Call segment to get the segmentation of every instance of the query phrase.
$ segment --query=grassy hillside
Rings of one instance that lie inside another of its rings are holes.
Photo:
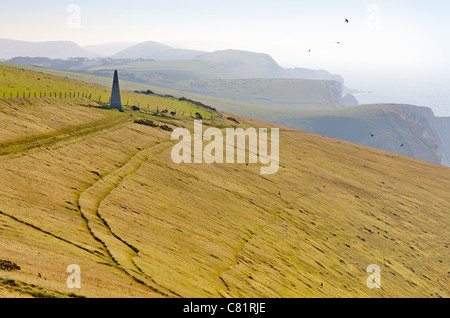
[[[450,169],[401,156],[280,126],[280,170],[276,175],[261,176],[260,165],[230,164],[175,165],[170,158],[172,142],[168,131],[135,123],[133,119],[144,117],[159,125],[192,128],[192,119],[180,116],[172,119],[127,110],[123,113],[103,109],[82,99],[0,99],[1,181],[0,204],[0,297],[382,297],[449,297],[448,256],[448,225]],[[66,267],[76,263],[81,267],[82,289],[68,290]],[[382,269],[382,289],[368,289],[366,267],[377,263]],[[233,115],[243,127],[271,128],[275,125]],[[235,122],[216,118],[205,123],[217,127],[231,127]],[[20,71],[17,82],[8,81],[18,86],[36,74]],[[75,81],[53,77],[54,91]],[[3,67],[2,71],[10,79],[19,71]]]
[[[31,70],[42,70],[38,68],[28,67],[23,67],[1,63],[0,66],[0,98],[5,97],[27,98],[30,97],[52,97],[57,99],[77,97],[77,98],[85,96],[85,102],[97,102],[97,104],[104,104],[109,102],[111,93],[112,79],[104,79],[95,83],[88,83],[90,77],[81,75],[74,79],[68,79],[69,72],[63,72],[55,71],[46,73],[30,71]],[[213,115],[210,111],[198,107],[186,102],[180,102],[176,99],[172,98],[166,98],[155,95],[148,95],[138,94],[126,90],[126,84],[121,93],[122,104],[125,106],[138,106],[149,111],[163,110],[176,111],[180,114],[188,115],[192,113],[198,112],[203,116],[207,118]],[[60,77],[56,77],[51,74],[61,75],[67,78],[62,82]],[[19,67],[11,70],[10,66]]]
[[[179,97],[184,96],[205,103],[223,111],[274,123],[313,133],[364,145],[434,163],[440,163],[441,159],[440,151],[436,147],[435,140],[423,136],[423,127],[412,118],[406,114],[405,109],[402,105],[387,104],[379,105],[364,105],[353,107],[330,110],[326,109],[314,111],[271,107],[256,104],[186,92],[121,80],[121,88],[128,90],[145,90],[150,89],[160,94],[168,94]],[[47,73],[83,81],[109,86],[111,80],[102,77],[85,74],[58,71],[26,66],[20,66],[32,70],[37,70]],[[443,134],[447,133],[446,119],[442,119],[436,128]],[[140,81],[140,79],[133,76],[140,73],[133,72],[130,79]],[[444,147],[447,147],[446,138],[441,138]],[[128,72],[120,72],[121,78],[126,77]],[[301,98],[305,99],[309,92],[303,92]],[[229,86],[235,88],[239,93],[239,86]],[[230,95],[237,94],[230,89]],[[370,137],[371,133],[375,134],[376,138]],[[172,82],[165,83],[170,86]],[[281,94],[280,98],[286,98]],[[404,143],[405,147],[399,147]]]

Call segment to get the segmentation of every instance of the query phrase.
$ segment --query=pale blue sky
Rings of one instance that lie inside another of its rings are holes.
[[[274,0],[190,0],[147,1],[141,0],[115,1],[100,0],[96,1],[48,1],[19,1],[4,1],[0,6],[0,38],[40,41],[53,40],[71,40],[83,45],[123,41],[155,41],[177,43],[181,46],[211,50],[230,48],[267,52],[272,55],[282,64],[289,66],[305,63],[312,65],[354,62],[359,61],[385,64],[389,62],[409,65],[416,62],[430,64],[435,60],[444,61],[450,52],[448,36],[450,32],[450,1],[399,0],[395,1],[344,1],[318,0],[314,1]],[[71,3],[80,7],[80,28],[71,28],[66,24],[70,14],[66,10]],[[379,16],[379,24],[372,23],[374,15]],[[344,24],[344,18],[350,18],[350,24]],[[343,42],[341,46],[334,45],[338,41]],[[314,54],[305,54],[310,48]]]
[[[362,75],[382,73],[386,70],[396,69],[397,82],[412,75],[424,74],[434,77],[450,77],[450,1],[446,0],[352,0],[312,0],[308,1],[290,0],[144,0],[113,1],[61,0],[56,1],[44,0],[19,0],[15,1],[2,1],[0,5],[0,38],[34,41],[69,40],[84,45],[126,41],[140,42],[149,40],[167,43],[180,47],[211,51],[230,48],[268,53],[283,67],[307,67],[341,74],[353,85]],[[67,21],[72,15],[66,10],[71,3],[80,7],[80,28],[71,28]],[[350,20],[349,24],[344,23],[345,18]]]

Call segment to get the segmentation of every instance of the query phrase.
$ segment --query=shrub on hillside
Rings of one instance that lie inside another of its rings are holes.
[[[144,125],[152,127],[158,127],[158,124],[154,123],[152,120],[146,119],[136,119],[134,122],[138,124]]]
[[[172,128],[166,125],[162,125],[159,127],[163,130],[171,132],[174,130]]]

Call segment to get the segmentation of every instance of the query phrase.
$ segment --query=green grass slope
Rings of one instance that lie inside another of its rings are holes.
[[[112,79],[104,79],[92,81],[90,76],[79,75],[70,80],[67,75],[73,74],[69,72],[49,71],[45,73],[40,71],[44,69],[32,67],[23,67],[19,65],[13,65],[5,63],[0,63],[0,98],[22,98],[47,97],[59,99],[74,98],[83,98],[87,101],[97,102],[97,104],[108,104],[111,95]],[[144,109],[151,111],[161,110],[176,111],[181,114],[189,115],[198,112],[205,117],[210,117],[214,114],[211,111],[198,107],[187,102],[181,102],[174,98],[166,98],[155,95],[151,95],[137,94],[128,90],[126,83],[121,87],[122,91],[121,94],[122,104],[129,107],[134,106],[138,106]],[[66,80],[62,82],[60,77],[54,75],[64,76]],[[10,68],[13,67],[14,71]]]
[[[124,113],[103,109],[86,99],[14,98],[0,101],[0,180],[0,259],[3,264],[16,264],[0,267],[0,297],[376,297],[449,297],[448,256],[448,224],[450,171],[446,168],[386,152],[280,126],[280,171],[274,175],[260,175],[260,165],[230,164],[174,164],[170,158],[173,142],[169,131],[135,123],[133,119],[146,118],[158,125],[192,128],[192,118],[180,116],[169,118],[126,109]],[[382,289],[369,289],[365,283],[369,275],[365,270],[371,263],[381,266]],[[81,267],[81,289],[68,289],[66,268],[73,263]],[[18,83],[9,80],[9,84],[19,86],[36,74],[3,67],[7,79],[17,75]],[[243,127],[271,128],[271,124],[233,115]],[[236,122],[221,119],[204,121],[207,127],[232,127]],[[54,77],[52,90],[81,83]],[[16,127],[13,135],[9,132],[11,120]]]

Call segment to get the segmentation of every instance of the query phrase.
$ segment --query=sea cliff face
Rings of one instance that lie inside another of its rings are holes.
[[[435,148],[434,150],[440,158],[439,164],[450,167],[450,117],[436,117],[431,109],[426,107],[413,106],[409,105],[402,105],[405,115],[422,127],[423,131],[422,130],[423,137],[431,140],[435,143]]]
[[[450,117],[436,117],[435,121],[435,125],[437,133],[439,134],[442,146],[444,149],[447,155],[448,163],[447,161],[447,166],[450,166]]]

